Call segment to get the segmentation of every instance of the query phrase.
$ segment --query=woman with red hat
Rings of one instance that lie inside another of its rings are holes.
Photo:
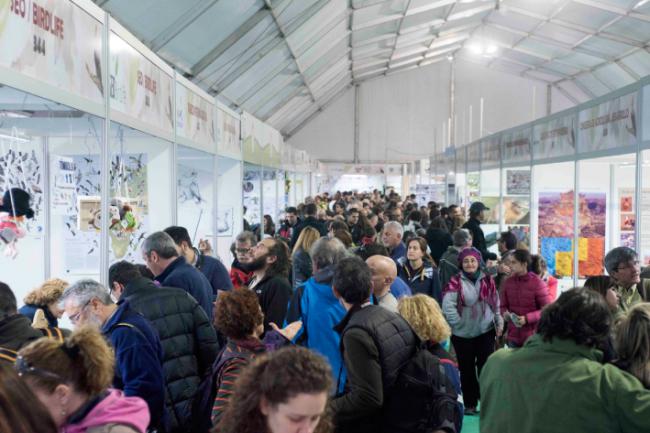
[[[478,376],[489,355],[494,351],[496,337],[501,335],[503,328],[503,320],[499,312],[499,298],[493,278],[481,269],[482,259],[481,253],[476,248],[466,248],[459,253],[458,261],[461,271],[450,280],[443,293],[443,312],[452,330],[451,340],[458,359],[465,410],[466,415],[476,415],[480,394]]]

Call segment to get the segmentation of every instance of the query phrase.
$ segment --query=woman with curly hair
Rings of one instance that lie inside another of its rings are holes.
[[[325,359],[305,348],[294,347],[279,350],[268,355],[257,358],[242,374],[235,384],[235,389],[221,421],[212,433],[328,433],[333,431],[326,412],[328,394],[332,387],[331,371]]]
[[[640,303],[631,308],[620,324],[617,332],[616,347],[619,357],[618,361],[615,364],[639,379],[647,389],[650,389],[650,303]]]
[[[39,309],[42,311],[47,321],[48,327],[53,328],[58,327],[58,319],[63,315],[63,310],[59,305],[59,301],[64,291],[69,285],[66,281],[57,278],[47,280],[40,286],[31,291],[24,299],[25,305],[19,309],[19,313],[27,317],[33,321],[36,314]]]
[[[65,433],[145,433],[149,424],[150,416],[146,402],[138,397],[126,397],[122,391],[109,388],[113,380],[115,359],[113,351],[97,329],[90,327],[82,327],[74,331],[64,343],[44,338],[37,340],[19,351],[15,367],[18,374],[48,410],[60,432]]]
[[[456,359],[442,346],[448,344],[448,340],[451,334],[451,329],[446,320],[438,303],[431,297],[421,294],[417,294],[411,297],[405,297],[401,298],[398,304],[398,312],[411,326],[420,339],[424,342],[424,347],[431,353],[439,358],[444,367],[448,378],[454,383],[457,394],[461,394],[460,376]]]
[[[215,327],[228,339],[226,346],[219,356],[215,361],[216,381],[216,397],[212,412],[212,424],[217,425],[230,399],[234,384],[243,369],[255,358],[259,355],[276,349],[283,345],[290,343],[302,325],[300,321],[292,323],[282,330],[272,323],[273,330],[266,333],[264,340],[259,340],[264,330],[264,318],[255,292],[246,288],[237,288],[231,291],[221,293],[216,301],[215,320]]]

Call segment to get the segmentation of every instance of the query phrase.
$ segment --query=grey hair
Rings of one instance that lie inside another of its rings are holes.
[[[97,281],[90,279],[83,279],[66,288],[61,298],[60,302],[63,303],[68,299],[75,299],[78,305],[84,305],[94,298],[98,299],[102,304],[107,305],[113,304],[110,294],[107,288]]]
[[[628,247],[616,247],[607,253],[604,259],[604,265],[609,275],[618,270],[617,269],[620,265],[628,262],[637,260],[638,256],[635,250]]]
[[[404,233],[404,229],[403,227],[399,222],[395,221],[388,221],[384,226],[384,231],[388,228],[392,229],[400,233],[402,237]]]
[[[253,232],[249,231],[243,231],[237,235],[236,238],[236,242],[240,242],[243,243],[248,242],[252,245],[254,245],[257,243],[257,239],[255,234]]]
[[[318,269],[322,269],[328,266],[335,265],[343,258],[347,255],[347,251],[343,243],[337,238],[330,239],[326,237],[322,237],[313,244],[310,253],[312,263],[315,264]]]
[[[143,252],[148,256],[153,252],[156,252],[161,258],[166,259],[172,258],[178,256],[178,251],[175,243],[172,237],[163,231],[159,231],[151,234],[144,241],[142,247]]]
[[[452,236],[453,242],[454,247],[464,247],[472,240],[472,236],[468,229],[461,229],[463,228],[455,230]]]

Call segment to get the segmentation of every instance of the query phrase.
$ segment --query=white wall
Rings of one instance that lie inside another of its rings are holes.
[[[359,131],[360,146],[359,155],[361,162],[384,162],[411,161],[427,157],[434,153],[434,141],[438,150],[444,149],[443,133],[449,114],[450,63],[445,61],[406,72],[370,80],[360,84]],[[547,84],[498,71],[468,61],[456,60],[456,143],[463,144],[479,136],[479,117],[480,98],[484,99],[484,133],[489,134],[521,124],[546,115]],[[352,161],[354,150],[354,89],[351,89],[288,139],[288,143],[298,148],[307,150],[315,158],[326,161]],[[570,107],[574,104],[557,90],[552,90],[551,111],[556,112]],[[470,136],[469,120],[470,105],[472,113],[472,131]]]

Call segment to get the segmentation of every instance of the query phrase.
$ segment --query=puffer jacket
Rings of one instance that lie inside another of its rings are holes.
[[[202,377],[211,366],[219,351],[216,333],[202,308],[191,295],[181,289],[156,286],[152,281],[145,278],[137,278],[126,285],[120,300],[128,300],[131,309],[143,315],[158,332],[163,350],[163,368],[165,379],[165,404],[170,416],[171,432],[189,431],[191,427],[191,406]]]
[[[542,308],[546,305],[552,302],[546,285],[536,274],[530,272],[524,275],[513,275],[505,280],[501,293],[501,305],[500,305],[502,316],[507,312],[526,317],[526,324],[521,327],[517,327],[511,322],[509,322],[507,340],[521,346],[530,336],[534,334],[541,316]]]

